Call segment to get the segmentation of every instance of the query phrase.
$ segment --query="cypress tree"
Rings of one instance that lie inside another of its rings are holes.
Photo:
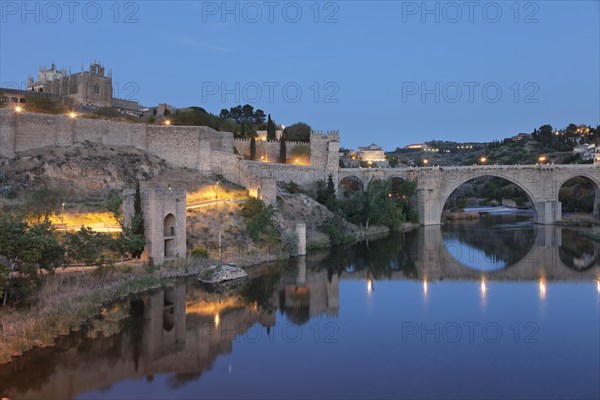
[[[136,181],[136,185],[134,197],[134,214],[131,221],[131,231],[134,235],[138,235],[142,240],[145,244],[144,228],[144,224],[143,213],[141,203],[141,194],[140,185],[139,181]],[[137,258],[142,254],[143,250],[143,246],[140,248],[132,251],[132,255]]]
[[[285,136],[282,135],[280,142],[280,147],[279,162],[285,164],[287,161],[287,157],[286,153],[287,153],[286,147]]]
[[[250,158],[251,160],[255,160],[256,158],[256,141],[254,137],[252,137],[250,141]]]
[[[267,140],[276,140],[276,129],[275,124],[272,120],[270,114],[268,115],[267,130]]]

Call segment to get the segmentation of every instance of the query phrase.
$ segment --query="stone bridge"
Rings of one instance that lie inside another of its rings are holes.
[[[362,187],[366,188],[371,180],[394,178],[417,182],[417,202],[419,218],[419,222],[424,225],[437,225],[441,223],[441,217],[443,208],[450,195],[461,185],[475,178],[486,176],[503,178],[514,184],[526,193],[535,211],[535,222],[541,224],[552,224],[561,220],[561,204],[558,198],[560,188],[567,180],[577,177],[586,177],[592,182],[595,191],[594,214],[600,215],[600,164],[592,165],[517,165],[450,167],[426,167],[366,169],[358,168],[339,168],[337,175],[337,184],[338,194],[341,182],[346,179],[354,179],[359,181]]]

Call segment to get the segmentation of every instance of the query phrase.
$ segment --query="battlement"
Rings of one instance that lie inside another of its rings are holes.
[[[317,131],[312,130],[310,136],[312,141],[313,139],[318,140],[340,141],[340,137],[339,130],[325,130],[327,131],[319,130],[315,130]]]
[[[285,143],[288,144],[309,145],[310,143],[311,142],[305,141],[287,141],[286,139]],[[256,140],[256,143],[280,143],[280,140]],[[240,138],[236,138],[235,137],[234,142],[247,143],[251,142],[251,139]]]

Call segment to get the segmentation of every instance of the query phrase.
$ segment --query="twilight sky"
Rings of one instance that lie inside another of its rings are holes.
[[[76,72],[96,59],[112,70],[115,96],[139,100],[144,106],[165,102],[178,107],[196,105],[218,115],[220,109],[247,103],[272,114],[274,121],[287,125],[303,120],[317,130],[339,129],[343,146],[354,148],[374,142],[388,149],[433,139],[463,141],[488,141],[527,131],[546,123],[562,128],[569,123],[600,124],[600,1],[459,1],[455,2],[369,1],[273,1],[239,2],[84,1],[28,2],[1,0],[0,5],[0,84],[4,87],[25,86],[28,74],[36,76],[38,65],[55,63]]]

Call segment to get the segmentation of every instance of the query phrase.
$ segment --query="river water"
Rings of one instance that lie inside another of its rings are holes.
[[[143,399],[182,398],[455,398],[600,399],[600,246],[565,228],[534,226],[528,213],[496,213],[479,220],[428,228],[313,254],[305,258],[253,267],[249,282],[219,293],[199,286],[192,280],[182,281],[173,288],[145,294],[106,309],[106,315],[125,314],[130,317],[118,323],[97,321],[96,327],[61,340],[55,348],[35,350],[0,369],[0,394],[14,398]]]

